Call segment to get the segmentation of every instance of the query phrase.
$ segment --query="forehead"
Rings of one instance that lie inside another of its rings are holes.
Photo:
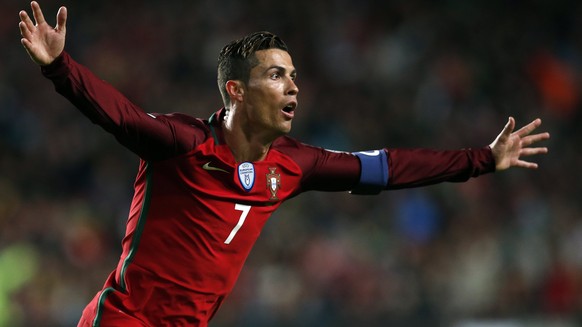
[[[255,52],[255,56],[259,64],[252,69],[268,69],[271,67],[281,67],[286,69],[290,71],[294,70],[294,68],[290,54],[286,51],[279,49],[268,49]]]

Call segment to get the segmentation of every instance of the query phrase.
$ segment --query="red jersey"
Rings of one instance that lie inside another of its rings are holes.
[[[290,137],[281,137],[273,142],[264,161],[237,163],[223,137],[222,126],[224,110],[218,110],[208,121],[181,114],[148,115],[108,84],[95,77],[88,69],[75,62],[66,52],[54,62],[42,68],[45,75],[53,81],[58,92],[62,94],[95,123],[114,135],[120,142],[141,158],[119,264],[84,312],[79,326],[205,326],[233,287],[247,257],[266,221],[282,202],[308,190],[333,191],[350,191],[357,187],[364,175],[362,159],[351,153],[331,151],[304,144]],[[451,151],[436,151],[424,149],[399,150],[383,149],[387,174],[383,189],[419,186],[445,181],[460,181],[495,170],[490,148]]]

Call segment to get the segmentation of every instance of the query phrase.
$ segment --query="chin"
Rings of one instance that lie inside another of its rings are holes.
[[[292,124],[291,120],[283,121],[273,122],[270,124],[265,124],[261,128],[257,126],[255,127],[257,131],[263,129],[265,136],[269,138],[274,139],[288,134],[291,130]]]
[[[288,124],[287,124],[281,128],[282,134],[286,134],[290,133],[290,132],[292,128],[291,123],[290,123]]]

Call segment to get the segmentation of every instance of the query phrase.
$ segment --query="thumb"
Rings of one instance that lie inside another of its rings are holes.
[[[67,8],[63,6],[61,7],[60,7],[57,13],[57,23],[55,29],[58,32],[65,33],[66,31],[67,10]]]
[[[501,133],[500,138],[502,139],[506,139],[510,136],[513,131],[515,127],[515,122],[514,118],[510,116],[508,119],[508,121]]]

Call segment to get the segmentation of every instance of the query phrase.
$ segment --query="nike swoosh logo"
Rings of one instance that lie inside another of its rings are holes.
[[[210,161],[206,163],[201,167],[205,170],[212,171],[219,171],[227,173],[229,172],[223,169],[211,166],[210,165],[211,161]]]

